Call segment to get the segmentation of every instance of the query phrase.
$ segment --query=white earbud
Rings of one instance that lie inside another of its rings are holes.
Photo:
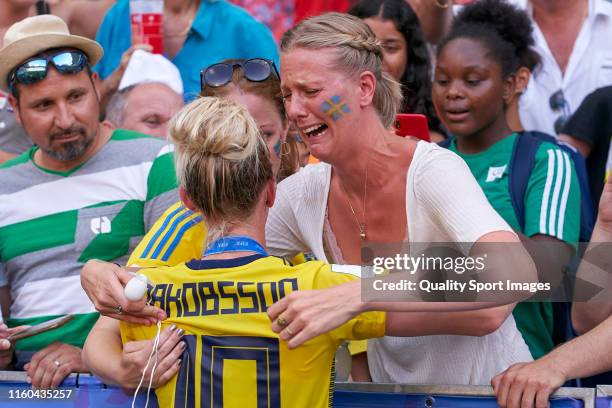
[[[147,289],[148,279],[145,275],[141,274],[136,274],[130,280],[127,284],[124,289],[124,293],[126,298],[131,301],[136,301],[140,300],[145,296]]]

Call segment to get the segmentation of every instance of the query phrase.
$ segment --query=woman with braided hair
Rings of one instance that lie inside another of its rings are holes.
[[[298,251],[311,252],[318,258],[332,263],[362,264],[361,249],[368,242],[386,243],[411,242],[518,242],[518,237],[490,206],[464,162],[455,155],[432,144],[394,136],[388,131],[400,106],[401,92],[399,84],[382,69],[382,47],[372,31],[357,17],[335,13],[329,13],[306,20],[285,34],[281,43],[281,86],[289,119],[295,123],[312,154],[323,162],[298,172],[279,185],[276,203],[270,214],[266,232],[267,245],[274,254],[288,256]],[[428,336],[402,339],[387,337],[369,342],[368,351],[370,373],[374,381],[449,384],[487,384],[498,369],[518,361],[530,361],[531,357],[511,315],[512,305],[476,311],[448,313],[413,313],[413,336]],[[291,323],[287,328],[275,326],[294,347],[319,330],[326,316],[352,310],[350,293],[359,295],[358,289],[329,289],[327,296],[317,296],[299,316],[289,304],[299,296],[293,297],[271,313],[273,318],[280,316]]]

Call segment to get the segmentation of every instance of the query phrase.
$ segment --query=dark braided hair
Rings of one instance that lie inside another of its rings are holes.
[[[400,80],[402,86],[403,102],[399,112],[406,113],[417,113],[424,114],[428,119],[430,129],[444,134],[432,103],[431,90],[431,63],[429,53],[420,26],[418,18],[412,9],[405,0],[361,0],[349,9],[348,13],[361,19],[376,17],[393,22],[396,28],[403,36],[407,44],[407,63],[405,71]]]
[[[488,56],[499,62],[502,68],[503,75],[507,76],[513,73],[522,66],[527,67],[531,72],[540,64],[541,56],[532,48],[535,43],[533,36],[533,26],[527,14],[522,10],[508,3],[504,0],[480,0],[465,6],[456,17],[447,36],[443,38],[438,46],[438,56],[446,44],[457,38],[469,38],[481,42],[489,51]]]

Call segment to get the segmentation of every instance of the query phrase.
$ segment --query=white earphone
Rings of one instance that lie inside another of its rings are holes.
[[[124,294],[127,299],[131,301],[140,301],[146,294],[148,285],[154,286],[145,275],[138,273],[134,273],[130,272],[133,276],[124,288]],[[148,406],[150,389],[151,389],[152,381],[158,361],[158,350],[161,331],[161,321],[157,321],[157,333],[153,345],[151,353],[146,364],[140,381],[134,393],[132,404],[132,408],[134,408],[137,395],[144,380],[146,371],[148,368],[152,358],[155,356],[155,360],[153,365],[148,388],[145,408]]]
[[[127,299],[131,301],[137,301],[141,299],[145,296],[147,289],[147,285],[150,283],[147,277],[144,274],[136,273],[130,280],[127,284],[124,289],[124,294]]]

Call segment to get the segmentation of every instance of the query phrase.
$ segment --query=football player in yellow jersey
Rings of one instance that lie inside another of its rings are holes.
[[[375,337],[385,335],[385,314],[380,312],[368,312],[297,350],[291,350],[273,333],[266,313],[268,306],[292,291],[323,288],[347,282],[355,278],[349,274],[333,272],[329,265],[314,260],[294,267],[279,258],[268,256],[264,247],[265,222],[275,197],[275,185],[268,151],[255,123],[244,108],[232,102],[215,98],[202,98],[185,107],[172,122],[170,134],[175,146],[176,164],[182,200],[189,209],[201,213],[207,221],[209,236],[207,249],[202,258],[172,267],[160,267],[141,270],[155,286],[149,292],[149,300],[164,310],[168,318],[162,326],[180,328],[169,330],[182,339],[181,365],[163,366],[164,358],[158,368],[160,373],[175,372],[168,383],[159,385],[156,391],[159,404],[164,407],[209,406],[325,407],[330,405],[334,352],[344,339]],[[86,359],[93,372],[110,381],[120,376],[120,346],[116,343],[103,353],[101,349],[118,338],[93,330],[85,348]],[[152,339],[157,328],[122,322],[120,330],[123,342]]]

